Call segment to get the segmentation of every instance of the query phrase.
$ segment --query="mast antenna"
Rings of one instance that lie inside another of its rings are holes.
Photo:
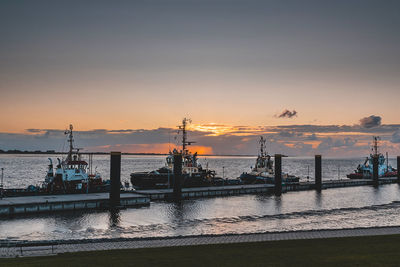
[[[378,149],[380,137],[378,136],[373,136],[373,145],[374,155],[378,155]]]
[[[191,141],[187,141],[187,132],[186,128],[188,124],[192,122],[193,121],[189,118],[184,118],[182,121],[182,125],[179,125],[178,128],[178,134],[181,130],[182,132],[182,153],[185,153],[187,149],[187,146],[190,145],[196,142]]]
[[[260,147],[260,156],[263,157],[265,156],[266,152],[266,139],[262,136],[261,136],[259,141]]]
[[[69,130],[66,130],[64,134],[67,135],[68,135],[69,150],[67,158],[67,162],[70,161],[72,161],[73,145],[74,140],[73,137],[73,125],[71,124],[70,123]]]

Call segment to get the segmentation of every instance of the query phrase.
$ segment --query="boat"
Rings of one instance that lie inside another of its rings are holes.
[[[267,153],[266,148],[266,140],[262,135],[259,140],[260,148],[259,153],[254,168],[251,168],[251,173],[243,172],[239,177],[243,182],[245,184],[274,184],[275,182],[274,167],[274,163],[271,156]],[[299,177],[294,176],[286,173],[282,173],[282,184],[299,184]]]
[[[354,172],[346,176],[351,179],[372,179],[373,173],[373,161],[374,157],[378,157],[378,177],[393,177],[397,176],[397,170],[390,166],[388,160],[388,155],[386,152],[386,159],[383,154],[378,151],[379,147],[379,143],[380,137],[378,136],[373,136],[373,141],[372,152],[365,160],[363,164],[359,164]]]
[[[65,134],[68,135],[69,150],[66,159],[64,160],[57,158],[58,163],[54,173],[53,168],[53,164],[51,158],[48,158],[50,162],[45,180],[42,186],[42,190],[51,193],[74,193],[103,192],[109,190],[109,183],[103,181],[100,175],[96,172],[92,174],[92,155],[89,155],[89,160],[91,164],[82,159],[79,149],[75,149],[73,145],[74,140],[73,137],[73,127],[71,124],[69,130],[65,131]]]
[[[14,196],[37,195],[64,194],[83,193],[108,192],[110,188],[110,181],[103,181],[103,180],[98,172],[92,173],[92,155],[89,155],[89,160],[90,164],[83,159],[79,149],[75,149],[73,145],[73,127],[71,124],[68,130],[65,131],[65,135],[68,135],[67,140],[69,144],[69,150],[65,159],[56,158],[58,162],[55,169],[54,168],[52,159],[48,157],[49,163],[47,173],[43,182],[40,186],[31,185],[26,188],[16,189],[3,189],[3,196]]]
[[[188,149],[188,146],[195,142],[191,141],[187,141],[187,129],[188,123],[192,123],[190,119],[184,118],[181,125],[178,126],[178,134],[182,133],[182,148],[179,152],[176,148],[170,151],[166,158],[165,166],[153,171],[145,172],[134,172],[130,174],[132,186],[136,189],[149,189],[172,188],[174,176],[173,171],[173,164],[174,154],[181,153],[182,155],[183,188],[198,187],[239,184],[242,182],[237,179],[225,179],[216,176],[216,171],[208,169],[208,164],[205,169],[198,161],[198,155],[196,151],[193,155]]]

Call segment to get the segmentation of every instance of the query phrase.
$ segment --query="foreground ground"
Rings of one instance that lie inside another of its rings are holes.
[[[396,266],[400,266],[400,235],[355,237],[320,239],[276,241],[233,244],[205,245],[180,247],[156,248],[99,251],[91,252],[66,253],[55,256],[24,258],[0,259],[0,266],[125,266],[257,266],[286,266],[290,265],[303,266]]]

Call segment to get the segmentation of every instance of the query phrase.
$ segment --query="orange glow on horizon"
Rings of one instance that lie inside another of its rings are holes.
[[[124,144],[110,145],[100,146],[88,147],[84,150],[92,152],[101,152],[120,151],[124,153],[149,153],[166,154],[173,150],[176,147],[168,143],[159,143],[157,144]],[[189,151],[193,153],[197,152],[200,155],[205,155],[203,154],[212,155],[213,153],[212,147],[202,146],[189,146]]]
[[[189,125],[189,130],[202,132],[206,132],[211,133],[206,136],[219,136],[224,135],[245,136],[250,136],[266,134],[273,134],[277,132],[273,131],[266,131],[263,127],[257,126],[240,126],[226,125],[214,123],[209,123],[205,124],[193,124]]]
[[[234,131],[234,127],[232,126],[221,125],[214,123],[211,123],[207,124],[193,124],[189,125],[189,130],[195,131],[206,132],[210,132],[209,136],[215,136],[224,135],[233,131]]]
[[[315,149],[317,148],[322,141],[307,141],[302,143],[312,145],[312,148]]]

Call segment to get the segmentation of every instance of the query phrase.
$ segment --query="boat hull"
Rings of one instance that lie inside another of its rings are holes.
[[[352,179],[372,179],[372,175],[364,175],[361,173],[352,173],[347,175],[347,178]],[[384,174],[379,176],[379,178],[390,177],[396,177],[397,175],[397,171],[390,171],[392,172],[387,172]]]
[[[245,184],[274,184],[276,179],[272,176],[263,176],[246,173],[242,173],[241,177],[240,175],[240,180],[242,180],[244,185]],[[282,183],[285,184],[299,184],[299,178],[294,176],[289,176],[287,177],[282,177]]]
[[[166,173],[146,173],[143,172],[139,173],[131,173],[131,182],[132,186],[136,189],[159,189],[172,188],[174,183],[174,175]],[[184,174],[183,177],[182,188],[202,187],[217,186],[236,185],[244,184],[240,179],[224,179],[220,177],[210,177],[205,173],[191,174],[193,175]]]
[[[153,173],[131,173],[131,183],[134,188],[139,189],[155,189],[168,188],[172,188],[174,183],[174,174],[157,173],[159,174]],[[208,180],[205,175],[183,175],[183,182],[182,187],[186,188],[187,187],[197,187],[212,186],[212,181]]]

